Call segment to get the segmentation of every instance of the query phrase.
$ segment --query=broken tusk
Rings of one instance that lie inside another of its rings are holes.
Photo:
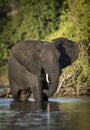
[[[47,83],[50,83],[48,74],[46,72],[46,79]]]

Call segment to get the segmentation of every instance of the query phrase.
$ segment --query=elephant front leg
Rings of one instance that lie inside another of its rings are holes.
[[[43,90],[41,86],[37,86],[39,87],[33,87],[33,91],[32,91],[35,101],[35,102],[39,103],[43,102]]]
[[[31,86],[31,91],[33,94],[35,101],[35,102],[39,103],[43,102],[43,89],[41,79],[40,77],[36,77],[35,79],[34,77],[34,82],[32,88]]]

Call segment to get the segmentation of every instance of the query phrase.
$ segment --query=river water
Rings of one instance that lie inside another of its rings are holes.
[[[65,97],[61,98],[50,98],[48,103],[45,103],[41,105],[36,104],[34,101],[34,99],[29,99],[29,101],[27,102],[17,103],[13,102],[13,99],[6,99],[0,98],[0,130],[90,130],[90,97],[76,97],[78,98],[73,97],[73,98],[68,97]]]

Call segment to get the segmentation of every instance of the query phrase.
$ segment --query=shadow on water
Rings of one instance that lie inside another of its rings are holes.
[[[12,99],[0,99],[0,130],[40,130],[90,130],[90,99],[89,97],[85,97],[83,98],[50,98],[49,102],[41,104],[36,104],[31,98],[29,101],[25,102],[19,102],[15,103]]]

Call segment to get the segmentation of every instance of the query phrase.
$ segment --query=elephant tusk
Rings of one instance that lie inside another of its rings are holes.
[[[46,79],[47,83],[50,83],[49,78],[49,76],[46,72]]]

